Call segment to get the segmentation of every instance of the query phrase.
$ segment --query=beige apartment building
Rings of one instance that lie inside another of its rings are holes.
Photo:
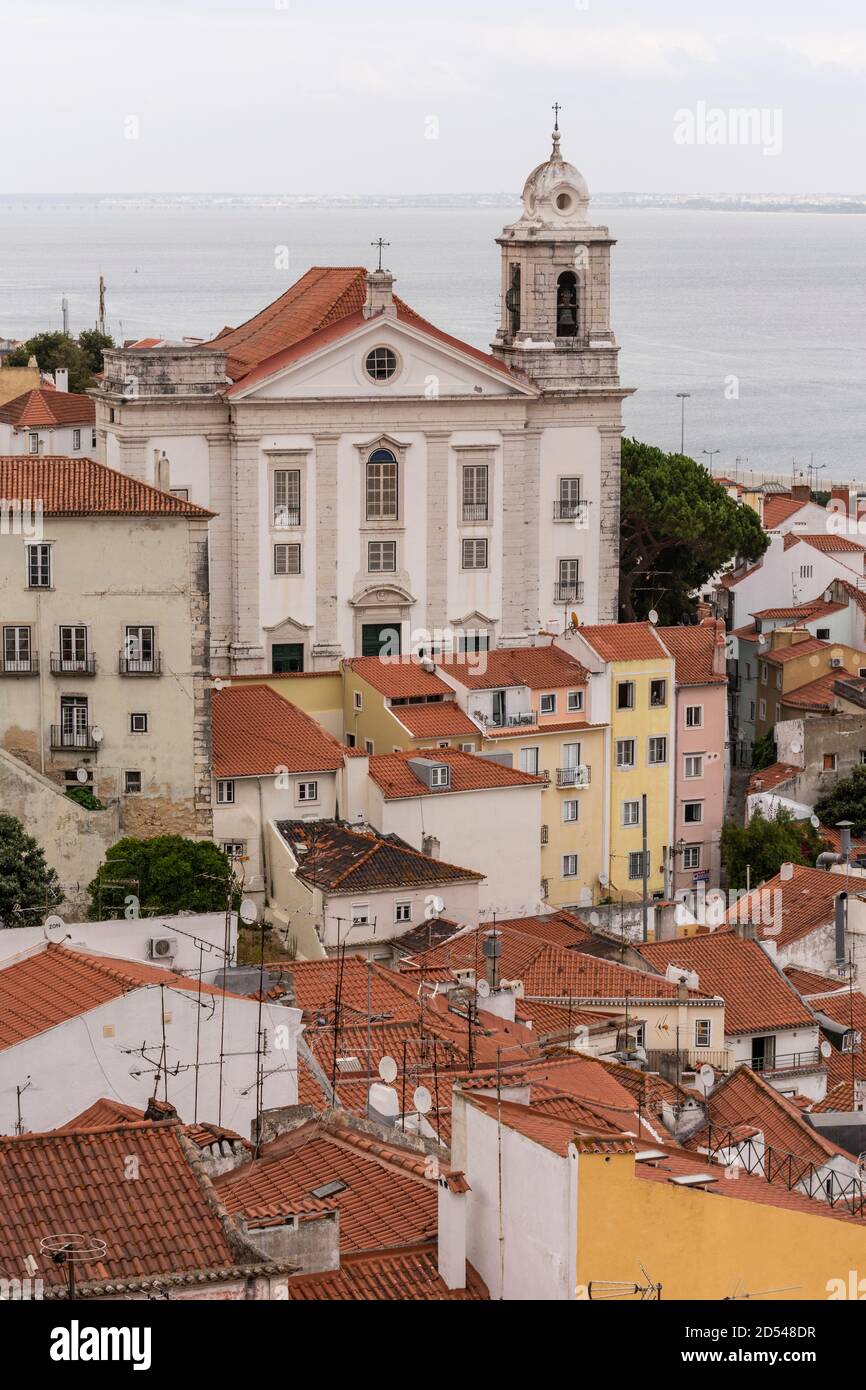
[[[0,748],[3,809],[32,822],[32,807],[56,790],[85,786],[114,813],[117,832],[148,836],[168,832],[204,837],[211,834],[210,729],[207,660],[209,633],[207,527],[211,514],[196,505],[129,478],[86,458],[0,456]],[[73,872],[68,846],[45,845],[49,860]],[[28,827],[35,833],[56,821],[42,814]]]

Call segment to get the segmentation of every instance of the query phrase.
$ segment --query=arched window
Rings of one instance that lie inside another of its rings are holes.
[[[506,306],[509,316],[509,330],[511,335],[515,335],[520,331],[521,317],[521,269],[519,265],[511,265],[511,280],[509,288],[506,294]]]
[[[557,284],[557,337],[571,337],[577,335],[577,278],[573,272],[567,271],[560,275]]]
[[[366,467],[366,515],[368,520],[377,520],[396,521],[398,517],[398,465],[395,455],[388,449],[377,449],[369,455]]]

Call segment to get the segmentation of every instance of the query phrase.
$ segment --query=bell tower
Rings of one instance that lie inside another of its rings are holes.
[[[551,156],[528,176],[522,195],[523,212],[516,222],[504,228],[497,242],[501,249],[502,277],[502,320],[492,347],[494,354],[510,367],[522,372],[546,392],[619,389],[618,348],[610,324],[610,247],[616,243],[605,226],[592,225],[588,214],[590,195],[586,182],[578,170],[561,156],[558,103]]]

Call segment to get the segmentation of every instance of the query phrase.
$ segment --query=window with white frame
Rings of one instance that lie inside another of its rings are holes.
[[[701,855],[701,845],[688,845],[683,847],[682,856],[683,869],[693,871],[700,869]]]
[[[148,714],[144,712],[130,713],[130,734],[146,734],[148,731]]]
[[[368,520],[377,521],[398,521],[398,466],[396,456],[389,449],[377,449],[368,458],[366,468],[366,515]]]
[[[619,769],[629,769],[635,767],[635,739],[617,739],[615,753],[616,767]]]
[[[368,542],[367,555],[367,568],[369,573],[392,573],[396,571],[396,541],[392,540]]]
[[[551,715],[556,713],[556,697],[555,693],[542,693],[540,697],[540,713],[543,715]]]
[[[39,450],[39,433],[34,431],[29,433],[29,452],[32,454],[38,454]]]
[[[301,474],[299,469],[276,469],[273,474],[273,529],[283,529],[301,526]]]
[[[703,754],[690,754],[684,756],[684,775],[685,779],[694,779],[701,778],[703,774]]]
[[[301,546],[297,543],[279,543],[274,545],[274,576],[282,576],[301,575]]]
[[[622,804],[622,823],[623,827],[632,827],[639,826],[641,822],[641,804],[639,800],[625,800]]]
[[[397,354],[388,346],[377,346],[368,353],[365,359],[365,369],[368,375],[375,381],[379,382],[389,380],[396,374],[399,364]]]
[[[3,669],[9,673],[28,673],[34,669],[32,646],[32,635],[30,626],[11,625],[3,627],[3,640],[2,657]]]
[[[482,570],[488,567],[488,542],[486,538],[467,538],[462,541],[461,549],[463,570]]]
[[[695,1040],[693,1045],[697,1048],[709,1048],[711,1043],[711,1020],[707,1019],[695,1019],[694,1036]]]
[[[359,903],[352,905],[351,909],[352,925],[369,925],[370,921],[370,909],[368,903]]]
[[[584,693],[582,690],[568,691],[567,702],[568,713],[582,712],[584,704]]]
[[[538,775],[539,761],[539,751],[538,747],[529,747],[520,749],[520,761],[521,771],[533,775]]]
[[[407,923],[411,921],[411,902],[407,901],[402,901],[395,904],[395,922],[400,923]]]
[[[666,763],[667,759],[667,741],[666,737],[658,736],[649,737],[647,752],[647,761],[649,765],[657,765]]]
[[[368,756],[373,756],[375,752],[375,748],[374,741],[366,738],[365,743],[365,750]]]
[[[468,464],[463,466],[462,479],[463,521],[469,523],[486,522],[488,518],[488,466],[484,464]]]
[[[667,704],[667,681],[664,679],[655,679],[650,681],[650,708],[664,708]]]
[[[234,780],[226,779],[219,779],[216,784],[217,796],[217,805],[224,805],[234,804],[235,800],[235,784]]]
[[[576,877],[578,873],[579,856],[573,853],[562,856],[562,877]]]
[[[318,800],[318,783],[314,780],[302,781],[297,783],[297,798],[298,802],[313,802]]]
[[[766,700],[762,699],[759,702],[759,718],[763,721],[766,717],[766,712],[767,708],[766,704]]]
[[[562,802],[562,819],[564,823],[573,823],[579,821],[579,801],[575,799],[569,799]]]
[[[81,447],[81,432],[80,427],[72,430],[72,447],[73,451],[78,451]]]
[[[353,697],[354,707],[355,711],[361,711],[363,708],[363,695],[361,691],[355,691]]]
[[[450,786],[450,767],[445,764],[440,766],[434,766],[431,770],[431,787],[446,788]]]
[[[221,847],[224,854],[231,860],[240,860],[244,858],[246,854],[246,844],[242,841],[227,841],[222,843]]]
[[[26,545],[27,571],[27,582],[29,588],[50,588],[52,584],[52,557],[50,544],[41,543]]]
[[[557,602],[565,603],[570,602],[579,603],[583,601],[583,584],[580,577],[580,560],[576,558],[560,558],[558,565],[558,580],[555,597]]]
[[[628,860],[628,876],[631,881],[642,879],[644,875],[644,864],[646,859],[646,868],[647,876],[649,876],[649,851],[647,851],[645,856],[643,851],[634,851],[629,853]]]
[[[703,707],[700,705],[689,705],[685,707],[685,726],[688,728],[698,728],[702,727],[703,719]]]
[[[683,820],[685,824],[701,824],[703,819],[703,803],[698,801],[683,803]]]
[[[617,710],[633,710],[635,701],[635,686],[633,681],[622,681],[617,683]]]

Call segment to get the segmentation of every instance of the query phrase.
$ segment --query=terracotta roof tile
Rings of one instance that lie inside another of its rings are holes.
[[[725,628],[723,623],[712,621],[691,626],[662,627],[657,629],[658,635],[664,645],[675,659],[675,677],[677,686],[693,686],[711,684],[725,684],[727,680],[726,669],[718,673],[713,670],[714,654],[717,648],[725,649]]]
[[[426,1244],[413,1247],[343,1257],[339,1270],[292,1278],[289,1282],[289,1298],[308,1301],[477,1301],[489,1299],[489,1291],[472,1266],[467,1264],[466,1288],[450,1290],[438,1274],[436,1246]]]
[[[847,989],[845,982],[836,977],[820,974],[796,965],[788,965],[784,967],[784,974],[801,996],[807,997],[813,994],[823,994],[829,991]]]
[[[56,391],[56,389],[37,388],[26,392],[0,406],[0,421],[21,429],[46,427],[90,425],[95,421],[95,403],[89,396],[77,393]]]
[[[721,1132],[745,1123],[763,1132],[766,1144],[777,1150],[820,1165],[845,1152],[814,1130],[799,1108],[776,1090],[749,1066],[742,1065],[718,1083],[711,1093],[711,1107],[713,1138],[716,1143],[721,1142]],[[689,1140],[689,1148],[700,1148],[706,1141],[706,1130],[701,1130]]]
[[[790,876],[777,875],[731,906],[725,916],[728,923],[755,921],[760,936],[766,936],[783,946],[833,922],[835,898],[845,889],[845,879],[822,869],[799,865],[790,865]],[[781,919],[781,932],[776,931],[776,892],[781,895],[778,902]]]
[[[848,605],[834,602],[828,602],[821,598],[808,603],[786,608],[772,608],[756,611],[752,616],[756,618],[769,620],[786,619],[800,620],[804,623],[845,609]]]
[[[802,640],[761,652],[761,660],[775,665],[779,664],[783,665],[790,661],[825,651],[832,647],[829,642],[808,635]]]
[[[459,736],[479,737],[480,729],[452,699],[418,704],[392,706],[390,712],[413,738],[442,738]]]
[[[113,1098],[103,1097],[98,1099],[63,1125],[58,1127],[54,1132],[60,1132],[107,1127],[121,1123],[143,1121],[144,1111],[125,1104]]]
[[[333,821],[281,821],[276,824],[279,832],[298,859],[297,877],[330,893],[342,893],[483,880],[483,875],[423,854],[395,835],[384,836],[372,829]],[[301,844],[307,849],[300,855],[297,848]]]
[[[786,706],[814,711],[832,711],[835,707],[835,684],[840,679],[855,675],[843,668],[836,668],[816,679],[787,692],[782,696],[781,703]]]
[[[339,978],[345,1023],[349,1023],[351,1012],[358,1018],[367,1019],[368,993],[368,964],[356,956],[347,956],[342,963],[336,958],[326,960],[282,962],[274,966],[292,986],[297,1006],[308,1013],[333,1009]],[[393,972],[372,964],[369,968],[370,998],[374,1013],[380,1016],[403,1019],[418,1017],[418,1001],[410,999]]]
[[[866,546],[847,537],[831,534],[809,534],[789,533],[785,538],[785,549],[789,549],[792,543],[803,542],[824,553],[862,553],[866,550]]]
[[[762,523],[766,530],[773,530],[789,519],[806,505],[804,500],[785,496],[781,494],[765,496],[763,507]]]
[[[46,455],[37,457],[0,456],[0,496],[6,501],[41,503],[44,516],[181,516],[207,519],[215,514],[168,492],[164,492],[89,459]]]
[[[212,730],[214,777],[225,778],[275,775],[280,767],[294,773],[338,771],[343,765],[343,746],[311,717],[267,686],[237,685],[215,690],[212,697]]]
[[[480,689],[525,686],[534,690],[552,690],[585,685],[588,678],[587,670],[570,655],[551,643],[545,646],[514,648],[500,647],[488,652],[454,656],[437,660],[437,669],[468,689]]]
[[[541,778],[474,755],[453,749],[434,749],[371,756],[369,762],[370,775],[382,792],[386,800],[401,799],[416,796],[441,796],[463,792],[521,786],[543,787],[545,781]],[[431,788],[417,776],[409,765],[409,759],[423,758],[448,765],[451,771],[450,786],[443,788]]]
[[[648,622],[597,625],[580,627],[579,634],[603,660],[616,662],[624,661],[665,659],[668,654],[659,637],[655,628]]]
[[[379,692],[389,698],[453,697],[453,691],[446,683],[425,668],[420,659],[406,656],[346,658],[342,664]]]
[[[777,762],[763,769],[757,770],[750,775],[747,785],[747,796],[771,791],[802,773],[802,769],[796,766]]]

